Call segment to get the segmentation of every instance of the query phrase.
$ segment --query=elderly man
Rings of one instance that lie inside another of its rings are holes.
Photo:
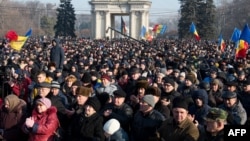
[[[225,126],[227,122],[226,121],[228,114],[225,110],[218,108],[211,108],[208,113],[206,117],[205,118],[205,123],[206,125],[204,130],[199,130],[202,131],[200,136],[200,140],[205,141],[223,141],[224,139],[224,126]]]
[[[228,124],[233,125],[244,125],[246,123],[247,119],[247,115],[246,111],[241,102],[237,97],[237,93],[235,92],[229,91],[225,91],[222,96],[223,100],[223,104],[219,105],[219,108],[221,108],[227,111],[229,115],[228,120]]]
[[[183,97],[176,97],[173,101],[173,107],[172,111],[173,115],[173,118],[168,119],[162,123],[161,127],[158,129],[160,136],[161,140],[178,141],[197,141],[199,137],[199,132],[198,128],[188,117],[188,104]]]
[[[106,92],[111,96],[113,96],[113,92],[118,89],[120,88],[118,86],[111,83],[111,77],[109,75],[105,74],[104,73],[101,77],[102,86],[98,87],[96,90],[96,94],[100,94],[104,92]]]
[[[140,103],[140,107],[139,111],[135,114],[132,124],[131,139],[131,141],[146,141],[158,139],[157,130],[155,129],[159,128],[159,127],[165,119],[165,118],[161,113],[154,109],[155,103],[154,96],[149,94],[143,97],[141,102]]]

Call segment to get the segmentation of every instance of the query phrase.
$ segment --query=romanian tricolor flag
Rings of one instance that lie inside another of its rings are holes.
[[[5,34],[6,38],[10,41],[9,42],[10,47],[18,51],[20,51],[23,46],[27,40],[31,35],[32,33],[32,29],[30,29],[26,32],[25,36],[21,36],[17,35],[15,31],[12,30],[8,31],[6,35]]]
[[[194,34],[195,38],[195,39],[199,41],[200,39],[200,37],[193,22],[192,23],[190,27],[190,32]]]
[[[145,26],[143,26],[141,30],[141,35],[140,35],[142,39],[149,41],[152,41],[153,37],[152,36],[149,32],[148,33]]]
[[[122,16],[121,18],[121,33],[123,34],[127,34],[126,26],[124,21]]]
[[[156,24],[153,29],[152,31],[156,33],[164,34],[166,32],[167,26],[165,25],[160,24]]]
[[[250,42],[250,31],[248,26],[247,23],[244,27],[240,36],[238,48],[237,46],[235,56],[236,59],[240,58],[244,58],[246,57],[247,49],[248,51],[248,46]]]
[[[226,47],[225,41],[224,40],[222,36],[222,33],[219,38],[219,45],[221,52],[224,52]]]

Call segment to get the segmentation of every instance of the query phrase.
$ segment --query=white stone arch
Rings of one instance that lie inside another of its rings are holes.
[[[114,33],[111,33],[114,31],[108,30],[108,32],[105,31],[110,27],[114,28],[115,22],[115,18],[113,18],[117,15],[128,15],[129,17],[130,23],[129,30],[129,34],[132,38],[139,39],[141,28],[143,26],[148,27],[149,23],[149,11],[151,7],[151,1],[147,0],[92,0],[88,2],[91,6],[91,14],[92,18],[91,25],[91,29],[92,37],[90,38],[97,39],[102,39],[108,37],[113,37]]]

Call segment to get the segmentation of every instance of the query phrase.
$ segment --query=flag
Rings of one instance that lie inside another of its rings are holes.
[[[153,29],[151,30],[156,33],[158,29],[159,24],[155,24],[157,25],[154,25]]]
[[[146,32],[145,37],[146,40],[148,41],[152,41],[153,37],[149,32]]]
[[[193,22],[192,23],[190,27],[190,32],[194,34],[196,40],[200,40],[200,36],[199,36],[195,26]]]
[[[167,26],[165,25],[163,25],[161,30],[160,33],[160,34],[164,34],[166,32],[167,28]]]
[[[25,35],[26,37],[30,37],[32,34],[32,29],[30,28],[26,33]]]
[[[248,24],[246,24],[243,29],[239,39],[239,44],[237,48],[236,47],[236,51],[235,55],[236,59],[239,58],[244,58],[246,57],[247,49],[248,51],[248,46],[250,42],[250,30],[248,26]]]
[[[240,37],[241,31],[239,29],[235,28],[231,37],[231,40],[236,43],[237,42],[238,42]]]
[[[220,34],[219,39],[219,45],[221,52],[224,52],[226,47],[226,45],[222,36],[222,34]]]
[[[14,50],[20,51],[22,47],[28,38],[27,36],[18,36],[17,40],[15,41],[16,40],[10,41],[10,44],[11,48],[16,49]]]
[[[125,23],[123,19],[123,17],[121,17],[121,32],[122,34],[126,34],[126,32],[127,32]]]
[[[146,33],[146,28],[147,27],[143,26],[142,25],[141,32],[140,36],[143,38],[145,37]]]

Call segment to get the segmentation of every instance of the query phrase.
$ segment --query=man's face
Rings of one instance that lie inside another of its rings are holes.
[[[183,121],[187,118],[188,112],[186,109],[182,108],[173,108],[173,116],[176,122],[179,123]]]

